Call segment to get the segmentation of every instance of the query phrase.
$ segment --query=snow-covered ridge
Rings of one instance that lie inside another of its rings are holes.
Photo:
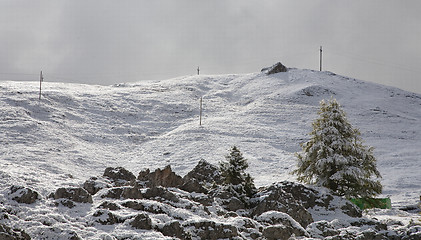
[[[38,101],[38,83],[18,82],[0,82],[0,165],[0,185],[2,189],[10,188],[10,182],[33,188],[45,196],[59,186],[76,186],[90,176],[99,175],[106,166],[122,166],[134,172],[147,168],[163,167],[170,164],[177,174],[183,175],[192,169],[201,158],[213,163],[223,160],[230,146],[237,145],[249,161],[249,170],[258,186],[266,185],[277,181],[295,179],[289,174],[295,166],[294,152],[301,150],[299,144],[307,140],[312,120],[316,117],[319,101],[334,96],[344,108],[352,125],[360,129],[367,145],[374,146],[379,169],[383,177],[384,195],[390,195],[395,206],[413,204],[420,196],[421,182],[419,159],[421,152],[421,95],[394,88],[336,75],[332,73],[290,68],[290,72],[271,75],[260,73],[236,75],[189,76],[161,81],[128,83],[111,86],[98,86],[44,82],[42,100]],[[203,125],[199,126],[199,97],[203,97]]]

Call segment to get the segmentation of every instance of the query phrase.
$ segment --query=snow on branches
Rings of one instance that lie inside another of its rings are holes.
[[[382,186],[376,178],[381,178],[380,174],[376,166],[376,160],[373,154],[373,147],[363,146],[359,130],[353,127],[348,121],[345,113],[339,104],[334,98],[329,101],[322,100],[320,103],[319,117],[312,123],[313,129],[310,134],[311,139],[302,145],[302,153],[295,153],[298,161],[297,168],[292,172],[298,175],[298,180],[307,183],[326,187],[340,195],[348,197],[366,197],[378,194],[382,192]]]

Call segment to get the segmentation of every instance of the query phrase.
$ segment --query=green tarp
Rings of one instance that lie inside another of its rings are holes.
[[[356,205],[362,210],[372,208],[391,209],[391,202],[390,198],[353,198],[349,200]]]

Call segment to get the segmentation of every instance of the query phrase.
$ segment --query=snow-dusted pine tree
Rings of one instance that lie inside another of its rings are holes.
[[[329,101],[322,100],[320,103],[319,117],[313,122],[313,130],[310,134],[312,139],[302,145],[302,152],[296,154],[298,160],[297,169],[292,172],[298,175],[298,180],[307,183],[326,187],[343,196],[350,197],[369,197],[381,193],[382,186],[378,178],[382,178],[376,166],[376,160],[373,154],[373,148],[364,146],[361,139],[359,130],[351,126],[346,117],[345,113],[334,98]]]
[[[247,160],[243,157],[241,152],[237,147],[233,146],[229,154],[225,157],[228,162],[220,162],[220,169],[222,178],[224,182],[224,185],[229,187],[229,189],[233,190],[242,201],[247,197],[251,197],[256,191],[253,178],[248,173],[244,173],[248,166]]]

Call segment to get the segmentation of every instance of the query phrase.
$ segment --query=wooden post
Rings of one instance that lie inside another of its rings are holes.
[[[40,80],[39,95],[39,100],[41,100],[41,87],[43,80],[43,74],[41,70],[40,75]]]
[[[322,46],[320,46],[320,71],[322,71]]]
[[[199,123],[201,127],[202,124],[202,96],[200,99],[200,122]]]

